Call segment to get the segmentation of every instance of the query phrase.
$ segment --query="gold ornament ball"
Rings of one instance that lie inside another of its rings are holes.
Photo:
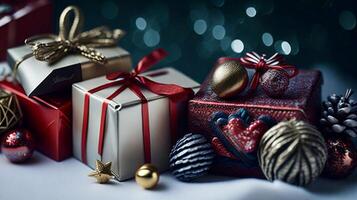
[[[211,83],[211,87],[212,89],[219,97],[224,98],[228,98],[234,96],[239,93],[243,91],[247,85],[248,81],[248,76],[247,71],[242,65],[235,61],[228,61],[219,65],[215,70],[212,77]]]
[[[151,189],[155,187],[158,183],[159,179],[159,174],[158,170],[154,165],[150,164],[144,164],[136,171],[135,178],[136,182],[142,187],[146,189]]]

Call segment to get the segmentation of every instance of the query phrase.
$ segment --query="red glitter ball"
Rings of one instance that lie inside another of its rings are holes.
[[[328,156],[323,175],[324,176],[329,178],[338,179],[344,178],[352,174],[354,170],[357,166],[357,151],[350,139],[343,137],[336,137],[330,136],[326,138],[325,137],[328,152]]]
[[[1,144],[2,151],[5,155],[11,162],[18,163],[23,162],[27,160],[32,157],[34,149],[34,141],[32,136],[30,132],[24,129],[17,129],[9,132],[5,135]]]
[[[269,70],[263,74],[260,80],[260,84],[267,95],[271,97],[281,97],[285,92],[288,88],[289,84],[289,77],[286,71],[282,70],[278,70],[272,69],[273,70]]]

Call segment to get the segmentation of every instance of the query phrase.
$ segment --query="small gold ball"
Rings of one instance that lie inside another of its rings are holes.
[[[212,77],[211,83],[211,87],[212,89],[219,97],[224,98],[228,98],[236,95],[244,90],[248,82],[248,77],[247,70],[242,65],[235,61],[228,61],[219,65],[215,70]]]
[[[142,187],[146,189],[151,189],[155,187],[158,183],[159,179],[159,174],[158,170],[154,165],[150,164],[144,164],[136,171],[135,178],[136,182]]]

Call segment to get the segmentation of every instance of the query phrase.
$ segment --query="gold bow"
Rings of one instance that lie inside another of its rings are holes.
[[[79,8],[75,6],[67,6],[60,15],[59,24],[59,35],[48,34],[31,37],[25,40],[25,44],[31,46],[32,50],[32,54],[37,60],[49,62],[47,63],[51,65],[69,54],[80,54],[86,57],[92,61],[100,64],[104,64],[108,61],[105,56],[93,48],[115,46],[117,43],[125,34],[124,30],[118,29],[110,30],[106,27],[98,27],[88,31],[80,32],[83,20],[82,14]],[[46,39],[47,38],[54,40],[49,42],[39,42],[35,40]],[[74,15],[72,24],[69,24],[69,18],[72,11]],[[67,30],[70,25],[69,31]]]

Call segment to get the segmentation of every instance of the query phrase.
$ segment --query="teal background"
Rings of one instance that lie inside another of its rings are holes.
[[[239,57],[252,50],[270,55],[276,52],[285,53],[287,62],[301,69],[310,68],[317,68],[329,70],[333,75],[347,82],[352,88],[356,86],[357,64],[356,58],[357,34],[356,22],[357,4],[352,0],[315,0],[275,1],[271,0],[259,1],[250,0],[244,1],[223,0],[193,1],[186,0],[176,1],[141,1],[89,0],[85,1],[73,0],[54,0],[54,29],[57,29],[57,20],[60,13],[67,5],[78,5],[83,10],[85,18],[85,29],[105,24],[113,28],[117,27],[127,31],[126,37],[120,42],[121,46],[130,51],[135,61],[139,60],[145,54],[158,47],[164,48],[170,52],[170,57],[157,66],[160,67],[169,65],[173,66],[189,75],[198,81],[203,81],[216,59],[222,56]],[[238,39],[245,45],[243,51],[237,53],[231,48],[232,41]],[[263,33],[269,33],[273,38],[273,44],[268,46],[263,43],[262,38]],[[198,26],[201,35],[194,31],[194,24],[199,20],[206,23],[206,29],[202,34],[202,27]],[[219,39],[214,38],[213,29],[217,26],[224,29],[225,33],[222,38],[222,32],[218,32]],[[140,30],[136,23],[139,17],[146,21],[146,26]],[[290,47],[290,51],[284,51],[281,44],[284,40]],[[255,10],[255,15],[251,18],[247,12],[248,8]],[[156,41],[159,34],[159,42]]]

